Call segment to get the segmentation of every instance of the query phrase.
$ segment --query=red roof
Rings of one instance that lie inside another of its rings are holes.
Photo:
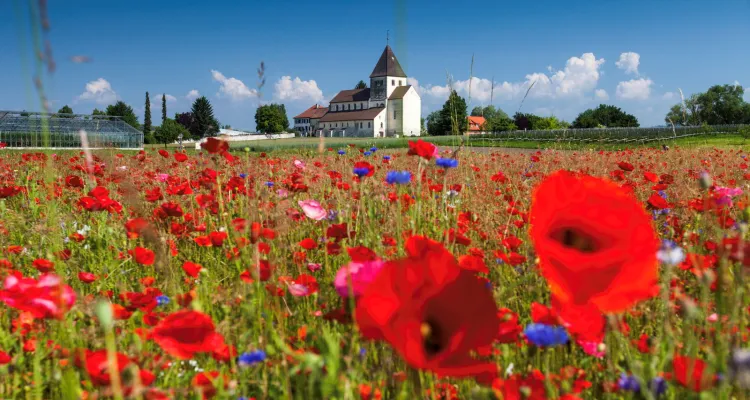
[[[482,126],[486,121],[485,117],[479,116],[468,116],[469,126],[469,131],[480,131]]]
[[[317,104],[309,108],[302,113],[294,117],[295,119],[302,118],[316,119],[320,118],[327,113],[328,109],[327,107],[323,107]]]

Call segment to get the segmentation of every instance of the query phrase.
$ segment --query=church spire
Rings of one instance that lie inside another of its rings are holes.
[[[370,78],[387,76],[407,78],[406,75],[395,56],[395,55],[389,45],[386,46],[372,73],[371,72]]]

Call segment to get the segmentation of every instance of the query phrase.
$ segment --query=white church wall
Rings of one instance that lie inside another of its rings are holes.
[[[419,136],[421,133],[421,98],[413,87],[408,90],[403,99],[404,104],[403,129],[404,135],[413,136]]]

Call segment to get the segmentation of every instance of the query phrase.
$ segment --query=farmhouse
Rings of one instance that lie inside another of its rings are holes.
[[[483,116],[467,116],[468,124],[468,134],[484,134],[484,126],[486,121]]]
[[[328,108],[315,124],[312,115],[316,115],[314,106],[295,117],[295,129],[299,132],[313,132],[315,136],[342,137],[376,137],[419,136],[421,131],[421,98],[414,87],[406,83],[407,76],[394,54],[391,47],[387,45],[370,76],[370,87],[362,89],[342,90],[332,99]]]

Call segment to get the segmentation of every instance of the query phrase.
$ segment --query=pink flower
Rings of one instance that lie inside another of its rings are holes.
[[[367,287],[374,279],[386,262],[376,258],[375,260],[362,262],[351,262],[343,267],[337,272],[334,283],[336,289],[340,296],[344,297],[348,297],[350,293],[350,279],[351,281],[351,291],[355,298],[362,294]]]
[[[285,189],[280,189],[277,191],[277,195],[282,199],[288,197],[289,192]]]
[[[321,220],[327,217],[327,212],[317,201],[311,200],[305,200],[303,201],[299,201],[298,203],[307,217],[314,220]]]
[[[606,353],[600,343],[591,341],[578,340],[577,343],[583,350],[587,354],[598,358],[602,358]]]
[[[742,195],[743,193],[742,189],[740,188],[715,187],[713,191],[716,198],[716,203],[719,205],[732,207],[733,204],[732,197],[736,197]]]
[[[294,283],[296,284],[291,284],[289,287],[289,293],[296,297],[306,296],[309,292],[307,286]]]
[[[307,268],[310,272],[315,272],[321,269],[321,264],[317,263],[308,263]]]
[[[61,318],[68,309],[74,304],[76,296],[71,287],[63,284],[58,276],[53,274],[42,274],[38,280],[23,276],[19,273],[6,277],[4,284],[4,290],[0,291],[0,300],[10,307],[29,312],[36,318]]]
[[[300,160],[294,160],[294,166],[299,169],[302,170],[304,170],[306,167],[304,162]]]
[[[168,180],[169,176],[169,174],[159,174],[158,173],[157,178],[160,182],[166,182]]]

